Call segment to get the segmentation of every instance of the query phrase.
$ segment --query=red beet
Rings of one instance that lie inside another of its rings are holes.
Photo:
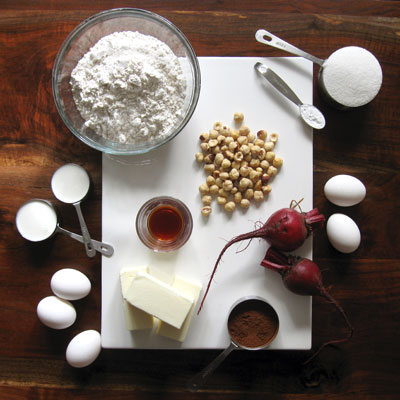
[[[292,256],[286,256],[273,248],[269,248],[264,258],[260,264],[264,267],[275,271],[281,274],[285,286],[291,291],[299,295],[307,295],[311,296],[318,295],[324,298],[335,305],[345,320],[350,330],[349,335],[345,338],[337,340],[333,340],[325,343],[306,361],[306,363],[316,356],[322,349],[328,345],[345,342],[351,338],[354,330],[347,317],[344,311],[337,301],[329,294],[323,284],[321,272],[317,264],[308,259]]]
[[[301,213],[292,208],[285,208],[273,213],[261,229],[265,230],[264,236],[268,243],[276,249],[284,251],[291,251],[295,250],[301,246],[312,231],[319,227],[323,226],[325,219],[323,215],[316,208],[306,213]]]
[[[219,263],[223,255],[228,248],[235,243],[245,240],[256,238],[262,238],[279,250],[288,251],[293,251],[302,245],[307,238],[315,229],[324,226],[325,218],[316,208],[306,213],[296,211],[294,208],[284,208],[274,212],[262,227],[247,233],[242,234],[235,237],[226,244],[220,253],[218,257],[213,270],[200,306],[198,313],[202,310],[203,305]]]

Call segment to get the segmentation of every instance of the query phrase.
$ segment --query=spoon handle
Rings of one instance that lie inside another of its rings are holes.
[[[86,253],[89,257],[93,257],[96,255],[96,251],[93,246],[91,238],[88,230],[81,210],[80,203],[81,202],[75,202],[77,203],[73,203],[77,212],[78,217],[80,225]]]
[[[237,349],[238,347],[232,340],[230,345],[221,353],[208,365],[199,373],[189,380],[187,384],[187,389],[191,392],[195,392],[203,386],[206,380],[234,349]]]
[[[265,65],[261,63],[257,62],[254,67],[258,73],[259,73],[281,93],[290,100],[297,105],[300,106],[302,105],[302,102],[289,86],[272,70]]]
[[[259,28],[255,35],[256,40],[261,43],[271,46],[298,56],[300,56],[313,62],[321,66],[324,64],[324,60],[314,56],[290,44],[279,38],[267,31]]]
[[[92,243],[95,250],[106,256],[110,257],[114,254],[114,250],[112,246],[92,239]],[[56,229],[59,232],[81,243],[84,243],[84,240],[82,236],[78,234],[69,231],[63,228],[58,225]]]

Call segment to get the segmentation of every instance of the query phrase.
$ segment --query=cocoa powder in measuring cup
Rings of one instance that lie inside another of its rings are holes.
[[[231,312],[228,321],[228,329],[232,339],[238,345],[248,348],[257,348],[266,346],[276,335],[279,324],[278,317],[274,309],[269,304],[264,301],[256,299],[252,299],[238,304]]]

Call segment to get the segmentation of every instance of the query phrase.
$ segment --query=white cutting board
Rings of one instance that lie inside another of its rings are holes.
[[[306,126],[299,117],[298,107],[285,98],[255,73],[253,66],[258,61],[264,62],[282,77],[292,88],[303,102],[312,103],[313,63],[301,58],[219,58],[199,57],[202,81],[200,98],[194,115],[184,130],[173,140],[160,148],[145,155],[126,157],[103,155],[102,191],[102,240],[115,246],[115,254],[110,258],[102,256],[102,313],[101,326],[102,344],[103,348],[204,349],[224,348],[230,343],[225,323],[231,305],[242,296],[257,295],[264,297],[276,310],[280,319],[280,331],[269,349],[311,349],[311,298],[293,294],[284,287],[279,274],[264,269],[259,265],[268,247],[266,241],[254,239],[245,251],[237,253],[245,244],[232,246],[226,253],[215,277],[203,309],[199,315],[195,315],[186,340],[183,344],[145,331],[131,332],[125,329],[119,279],[120,269],[127,266],[149,265],[154,273],[177,274],[202,283],[204,292],[216,258],[227,240],[239,234],[253,229],[257,221],[266,221],[270,214],[282,207],[289,207],[291,200],[304,199],[301,205],[305,212],[312,208],[312,178],[313,174],[312,129]],[[213,212],[208,220],[201,216],[201,198],[197,187],[205,181],[205,174],[193,157],[199,149],[198,135],[211,128],[216,120],[233,126],[233,114],[237,111],[244,112],[246,125],[254,132],[263,129],[280,135],[274,152],[284,160],[284,166],[271,184],[272,191],[268,199],[258,206],[254,204],[245,212],[237,209],[231,217],[214,202]],[[171,254],[154,253],[141,243],[135,231],[135,218],[140,206],[149,199],[160,195],[174,196],[183,201],[191,210],[194,224],[192,236],[183,248]],[[296,253],[311,258],[312,243],[309,239]]]

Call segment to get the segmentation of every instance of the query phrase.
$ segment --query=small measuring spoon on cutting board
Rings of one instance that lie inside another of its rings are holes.
[[[310,126],[315,129],[321,129],[325,127],[325,119],[323,115],[319,109],[314,106],[310,104],[304,104],[287,84],[283,79],[267,66],[259,62],[257,62],[254,67],[257,72],[262,76],[271,84],[282,94],[298,106],[300,111],[300,115],[304,121]]]

